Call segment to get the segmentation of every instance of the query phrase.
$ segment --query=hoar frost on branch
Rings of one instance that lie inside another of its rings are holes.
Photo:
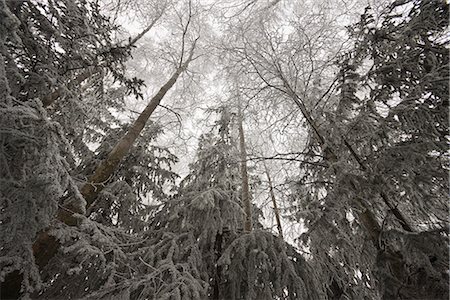
[[[2,298],[133,299],[385,299],[448,298],[448,73],[448,4],[440,0],[416,0],[394,1],[378,12],[368,7],[356,24],[349,26],[349,43],[340,40],[348,35],[337,29],[341,5],[324,1],[315,6],[311,2],[287,4],[282,1],[228,1],[210,6],[193,0],[146,4],[138,1],[105,1],[108,14],[103,14],[98,1],[0,1],[0,277]],[[220,99],[207,111],[213,124],[199,137],[197,151],[186,175],[179,183],[173,168],[178,158],[158,142],[165,128],[150,118],[181,80],[183,85],[197,85],[193,76],[197,69],[210,75],[196,63],[212,53],[220,58],[216,78],[230,88],[218,89],[213,97]],[[142,97],[142,80],[128,77],[126,61],[134,54],[141,56],[137,61],[145,61],[146,48],[131,50],[155,30],[155,36],[170,29],[175,31],[151,52],[158,53],[164,75],[154,81],[162,83],[133,123],[122,118],[129,94]],[[148,16],[141,32],[124,42],[115,40],[118,28],[106,15],[133,14],[133,10]],[[265,227],[257,202],[261,189],[259,176],[268,178],[270,198],[276,210],[278,237]],[[213,25],[203,24],[205,11],[216,14],[228,27],[213,34]],[[287,233],[282,231],[282,222],[302,224],[304,232]],[[253,162],[247,153],[268,154]],[[280,159],[286,172],[272,172]],[[275,162],[270,168],[258,161],[271,159]],[[251,123],[266,127],[262,130],[249,128]],[[279,198],[284,206],[277,208]]]

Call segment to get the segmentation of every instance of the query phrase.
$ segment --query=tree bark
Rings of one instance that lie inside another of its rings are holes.
[[[215,262],[215,268],[214,277],[211,290],[212,290],[211,299],[217,300],[221,299],[221,291],[222,277],[221,279],[222,271],[222,266],[217,263],[220,258],[222,254],[223,233],[222,233],[217,232],[214,246],[215,258],[214,256]]]
[[[181,73],[185,71],[189,63],[192,59],[192,51],[191,54],[187,61],[181,65],[167,82],[163,85],[155,96],[154,96],[126,134],[120,139],[112,150],[108,155],[106,159],[101,162],[87,182],[81,189],[80,191],[86,201],[86,208],[89,208],[92,204],[101,190],[103,189],[105,184],[112,175],[123,158],[130,150],[134,142],[139,135],[151,115],[168,91],[173,87]]]
[[[152,99],[130,129],[119,141],[105,160],[101,162],[87,183],[81,188],[81,192],[87,203],[87,208],[92,204],[96,197],[103,187],[103,183],[110,177],[121,160],[127,153],[145,125],[151,115],[165,95],[175,83],[181,73],[185,71],[193,57],[193,53],[195,48],[195,42],[188,57],[188,59],[178,67],[176,71],[166,83],[162,86],[158,92]],[[42,231],[37,237],[33,245],[33,254],[40,269],[44,267],[56,253],[60,245],[58,241],[46,231]],[[70,205],[59,208],[57,215],[58,220],[70,226],[76,226],[79,221],[75,214],[84,214],[77,205]],[[22,279],[21,274],[11,274],[10,282],[13,287],[19,286]]]

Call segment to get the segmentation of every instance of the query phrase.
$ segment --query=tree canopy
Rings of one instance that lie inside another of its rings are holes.
[[[449,4],[443,0],[341,1],[133,0],[0,0],[0,299],[422,299],[449,299],[448,161],[449,157]]]

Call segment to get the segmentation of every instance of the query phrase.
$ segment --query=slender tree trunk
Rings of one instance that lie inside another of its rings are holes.
[[[145,28],[142,32],[138,34],[135,38],[131,39],[127,46],[127,47],[131,47],[135,46],[136,43],[153,27],[160,18],[162,15],[164,10],[162,10],[160,14]]]
[[[151,100],[147,106],[124,136],[120,139],[112,150],[108,155],[106,159],[101,162],[87,182],[81,189],[80,191],[86,201],[86,208],[90,207],[99,193],[103,188],[105,183],[110,178],[120,162],[123,158],[130,150],[134,142],[139,135],[151,115],[166,94],[175,83],[180,75],[187,67],[193,55],[180,67],[175,72],[165,85],[163,85],[155,96]]]
[[[167,92],[175,83],[181,73],[185,71],[193,57],[193,53],[195,48],[195,42],[188,57],[184,63],[179,66],[174,74],[151,100],[147,106],[126,134],[121,138],[105,160],[101,162],[89,180],[81,189],[81,193],[85,199],[87,204],[87,208],[92,204],[96,197],[103,187],[103,183],[111,176],[117,166],[130,149],[133,143],[139,135],[151,115]],[[56,239],[45,231],[39,233],[33,245],[33,252],[37,264],[41,270],[56,253],[60,245]],[[70,226],[74,226],[78,224],[78,219],[75,215],[76,213],[81,214],[83,213],[79,207],[74,205],[70,205],[58,209],[57,219]],[[22,281],[22,277],[12,273],[11,283]]]
[[[242,200],[244,208],[245,215],[244,216],[244,232],[252,232],[252,211],[250,198],[249,191],[248,179],[247,164],[247,156],[245,143],[245,139],[243,127],[243,115],[241,106],[240,97],[238,97],[238,125],[239,135],[240,157],[242,184]]]
[[[221,279],[222,271],[222,266],[218,264],[217,263],[220,258],[222,254],[223,233],[217,233],[214,247],[215,257],[215,268],[214,277],[211,290],[212,290],[211,299],[217,300],[221,299],[221,289],[222,277]]]
[[[269,187],[269,191],[272,202],[278,231],[279,235],[280,238],[283,239],[283,233],[282,229],[280,216],[279,211],[276,200],[273,187],[272,181],[266,164],[264,162],[265,171],[268,181]]]
[[[326,140],[321,134],[318,127],[315,122],[306,108],[300,100],[295,92],[291,89],[289,85],[286,85],[290,95],[293,99],[296,104],[300,109],[303,115],[313,130],[315,134],[318,139],[319,144],[325,154],[325,158],[328,162],[333,163],[338,161],[338,157],[335,153],[330,147],[326,147]],[[363,199],[359,199],[358,202],[363,208],[364,210],[358,214],[358,218],[369,233],[369,235],[374,243],[378,246],[378,237],[381,231],[375,216],[368,208],[368,206]],[[357,155],[352,148],[350,148],[351,155]],[[357,162],[360,163],[361,159],[357,156],[356,157]],[[347,142],[344,143],[349,146]]]
[[[318,139],[320,145],[325,154],[326,159],[332,162],[337,161],[338,157],[334,151],[330,148],[326,146],[326,139],[320,134],[319,128],[302,102],[297,95],[287,83],[285,80],[285,86],[287,89],[289,94],[292,98],[301,111],[306,120],[313,130],[315,134]],[[412,232],[414,231],[410,225],[406,218],[399,209],[390,202],[386,194],[382,190],[380,193],[380,196],[383,201],[388,207],[399,222],[402,227],[405,231]],[[344,137],[341,137],[343,141],[345,146],[356,161],[362,171],[367,171],[367,167],[363,161]],[[363,203],[363,206],[367,207],[368,206]],[[372,219],[376,219],[373,215]],[[366,212],[370,214],[370,211]]]
[[[167,92],[175,83],[180,74],[186,69],[192,57],[192,52],[189,58],[181,67],[180,66],[168,81],[151,100],[147,106],[126,134],[121,138],[105,160],[101,162],[89,180],[81,189],[81,193],[85,199],[88,207],[92,204],[98,194],[104,186],[104,184],[113,173],[123,157],[127,154],[149,118],[164,96]],[[45,230],[38,235],[33,247],[33,251],[37,265],[42,269],[54,255],[59,247],[59,244],[54,237],[48,235]],[[83,214],[79,206],[69,205],[59,209],[57,217],[60,221],[70,226],[76,226],[79,220],[73,213]]]

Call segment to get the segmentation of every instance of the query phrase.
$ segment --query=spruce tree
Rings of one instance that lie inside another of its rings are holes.
[[[196,161],[192,164],[190,174],[182,181],[179,194],[176,201],[167,205],[152,223],[155,229],[175,229],[192,232],[201,255],[206,278],[209,285],[207,293],[210,299],[272,299],[278,297],[282,299],[319,299],[324,295],[313,271],[296,249],[269,232],[261,229],[255,229],[250,232],[245,232],[242,220],[244,216],[244,204],[242,200],[240,162],[240,155],[237,142],[239,122],[229,108],[223,107],[219,109],[220,117],[211,132],[204,135],[200,138]]]
[[[388,299],[407,298],[423,298],[444,299],[448,298],[448,259],[448,236],[445,218],[448,212],[448,176],[445,166],[447,142],[442,132],[448,132],[448,52],[446,48],[445,29],[448,25],[448,5],[442,1],[396,1],[380,14],[377,24],[370,8],[366,9],[359,23],[351,27],[356,47],[343,57],[340,63],[340,92],[335,111],[330,113],[327,126],[323,126],[333,148],[341,157],[332,167],[333,171],[308,167],[311,171],[298,184],[296,193],[310,194],[303,201],[305,207],[318,209],[319,213],[306,215],[307,232],[302,239],[311,249],[314,264],[321,268],[332,296],[364,297]],[[313,180],[320,180],[330,183],[309,188],[301,183]],[[365,211],[373,216],[369,220]]]

